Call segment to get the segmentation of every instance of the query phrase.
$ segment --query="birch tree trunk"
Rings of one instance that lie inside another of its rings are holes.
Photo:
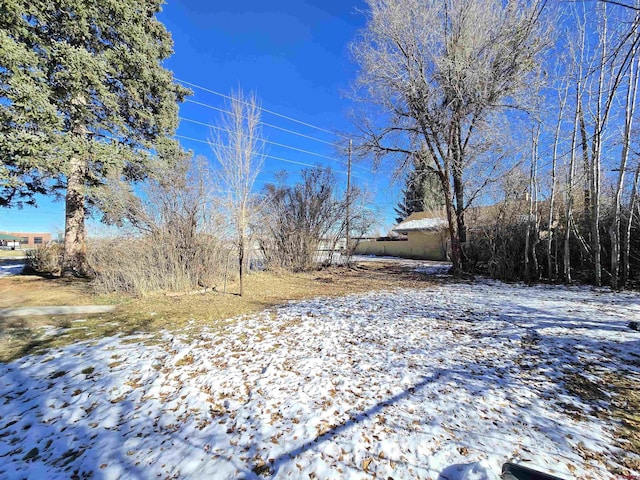
[[[567,82],[565,86],[564,94],[560,99],[560,105],[554,138],[552,157],[551,182],[551,188],[549,205],[548,224],[548,234],[546,246],[547,258],[547,264],[548,280],[551,282],[557,278],[557,256],[554,264],[552,257],[552,246],[554,238],[554,231],[553,227],[555,198],[557,185],[556,176],[558,147],[562,120],[569,92],[569,83]]]
[[[625,233],[623,238],[622,267],[622,273],[621,277],[622,285],[627,285],[629,273],[630,249],[630,242],[633,219],[633,215],[637,194],[637,187],[640,174],[640,161],[636,168],[632,186],[631,194],[628,207],[629,217],[626,224]]]
[[[576,84],[576,105],[571,144],[571,153],[569,167],[567,186],[566,215],[563,264],[564,262],[564,276],[566,284],[571,284],[572,280],[571,271],[571,258],[570,241],[573,218],[573,190],[575,171],[575,162],[576,156],[575,149],[577,141],[577,135],[579,120],[579,108],[581,92],[581,84],[579,79]]]
[[[626,280],[619,286],[619,276],[620,256],[621,204],[624,185],[625,174],[627,166],[635,104],[638,81],[638,64],[635,58],[638,49],[634,49],[631,65],[628,77],[628,85],[625,108],[625,119],[622,150],[619,168],[619,172],[614,199],[613,212],[613,221],[609,229],[609,233],[611,241],[611,289],[616,290],[620,286],[625,287]]]
[[[539,281],[540,276],[538,256],[537,255],[537,247],[540,241],[539,231],[538,202],[539,195],[538,188],[538,144],[539,138],[536,138],[535,159],[535,166],[533,180],[533,193],[532,214],[531,223],[533,228],[532,235],[532,243],[531,247],[533,279],[535,282]]]
[[[537,170],[538,143],[540,134],[541,126],[539,121],[534,132],[532,130],[531,161],[529,188],[529,203],[525,241],[524,263],[525,265],[525,282],[530,283],[533,279],[529,259],[531,254],[535,276],[537,276],[537,258],[535,253],[537,230]],[[530,239],[533,234],[533,240]]]
[[[605,5],[603,19],[603,31],[601,37],[601,57],[603,64],[601,64],[598,80],[597,97],[597,105],[595,118],[594,135],[592,142],[592,149],[591,162],[589,174],[590,184],[590,215],[591,237],[591,247],[593,256],[594,272],[594,282],[596,286],[601,286],[602,282],[601,273],[601,247],[599,227],[600,219],[601,160],[602,146],[602,135],[606,119],[606,112],[603,114],[602,103],[604,92],[605,69],[604,60],[608,55],[607,44],[608,27],[606,15],[606,7]],[[608,94],[613,96],[613,91]]]

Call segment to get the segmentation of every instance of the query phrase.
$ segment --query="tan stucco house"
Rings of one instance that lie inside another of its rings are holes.
[[[408,258],[430,260],[446,260],[448,255],[448,230],[446,218],[439,212],[428,211],[430,212],[416,212],[392,229],[403,236],[393,240],[383,239],[360,240],[356,248],[356,254],[373,255],[384,255]]]

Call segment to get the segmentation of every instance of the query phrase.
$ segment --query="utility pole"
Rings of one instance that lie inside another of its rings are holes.
[[[350,241],[350,187],[351,173],[352,151],[352,140],[349,138],[348,157],[347,182],[346,199],[346,249],[347,255],[351,255],[350,246],[351,242]]]

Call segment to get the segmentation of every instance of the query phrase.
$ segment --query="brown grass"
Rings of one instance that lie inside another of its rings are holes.
[[[11,308],[29,306],[62,305],[82,305],[106,303],[103,299],[92,296],[89,282],[81,280],[70,280],[59,278],[50,279],[32,275],[17,276],[0,278],[0,308]]]
[[[614,402],[610,414],[618,423],[616,443],[625,451],[636,455],[625,455],[619,460],[628,471],[612,472],[621,475],[628,475],[632,471],[640,471],[640,417],[640,394],[634,374],[621,369],[606,376],[606,380],[610,389],[614,394]]]
[[[26,250],[6,250],[2,249],[1,251],[0,249],[0,259],[3,258],[26,257]]]
[[[621,368],[619,371],[611,372],[601,378],[602,382],[597,383],[578,373],[567,374],[563,379],[565,385],[570,393],[589,403],[597,403],[608,398],[607,394],[614,393],[610,409],[597,411],[597,416],[615,425],[616,444],[624,453],[615,459],[620,466],[614,466],[603,457],[599,460],[608,465],[612,474],[622,476],[628,476],[631,472],[640,470],[640,420],[640,398],[634,374]],[[576,420],[582,420],[583,414],[574,407],[565,404],[563,405]],[[581,444],[579,451],[584,458],[588,459],[601,454],[591,451]]]
[[[24,306],[114,304],[118,306],[116,313],[85,316],[45,316],[0,318],[0,361],[9,361],[30,353],[83,340],[113,335],[139,332],[155,334],[163,329],[182,333],[197,332],[201,326],[224,328],[233,317],[261,311],[288,301],[324,296],[334,297],[354,293],[402,287],[414,287],[427,284],[426,277],[397,266],[381,263],[369,263],[353,268],[333,268],[314,272],[279,275],[267,272],[254,273],[245,278],[245,296],[237,296],[238,285],[230,282],[226,293],[211,291],[201,294],[172,297],[156,294],[139,298],[111,295],[94,295],[88,282],[80,280],[50,279],[33,276],[23,276],[0,278],[0,309]],[[61,334],[43,337],[44,325],[64,328]]]

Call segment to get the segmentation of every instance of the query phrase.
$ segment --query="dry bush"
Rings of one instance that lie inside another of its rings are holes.
[[[133,229],[134,233],[114,239],[93,241],[89,249],[89,260],[96,272],[95,287],[98,292],[127,292],[139,295],[157,291],[188,291],[204,287],[215,287],[224,277],[232,246],[218,235],[224,231],[223,220],[212,192],[213,184],[206,160],[181,157],[170,169],[159,170],[145,186],[142,197],[133,196],[132,192],[119,189],[117,182],[101,201],[102,209],[106,217],[114,223],[127,224]]]
[[[64,249],[63,245],[56,243],[51,243],[46,245],[41,245],[34,249],[27,250],[26,255],[26,270],[39,274],[50,275],[55,275],[59,273],[62,265],[62,257]]]
[[[498,221],[493,224],[473,232],[464,246],[464,251],[468,264],[468,268],[471,272],[485,274],[501,280],[510,281],[521,279],[524,274],[524,240],[527,226],[523,223],[504,223]]]
[[[264,215],[261,224],[256,227],[259,232],[260,244],[267,268],[271,270],[300,271],[310,270],[317,267],[319,243],[329,237],[329,233],[338,229],[345,210],[344,202],[339,199],[335,189],[336,181],[335,176],[329,168],[317,168],[302,170],[302,180],[293,186],[283,185],[266,185],[265,192]]]
[[[93,284],[98,293],[122,292],[140,295],[160,291],[188,291],[199,288],[214,288],[224,281],[227,271],[226,266],[232,250],[216,238],[204,235],[195,239],[189,248],[180,248],[176,243],[175,238],[164,237],[160,235],[148,235],[143,237],[122,237],[114,239],[92,241],[89,246],[89,258],[97,273]]]
[[[332,263],[340,240],[345,240],[347,229],[346,214],[347,208],[346,199],[337,188],[337,179],[331,169],[319,167],[301,170],[302,181],[290,186],[283,183],[276,185],[270,184],[265,187],[261,221],[253,229],[257,237],[266,268],[272,271],[306,271],[316,269],[321,265],[328,265]],[[351,186],[348,228],[352,238],[350,248],[341,247],[340,263],[348,264],[355,247],[354,237],[359,238],[376,223],[375,214],[366,207],[367,193],[357,187]]]

